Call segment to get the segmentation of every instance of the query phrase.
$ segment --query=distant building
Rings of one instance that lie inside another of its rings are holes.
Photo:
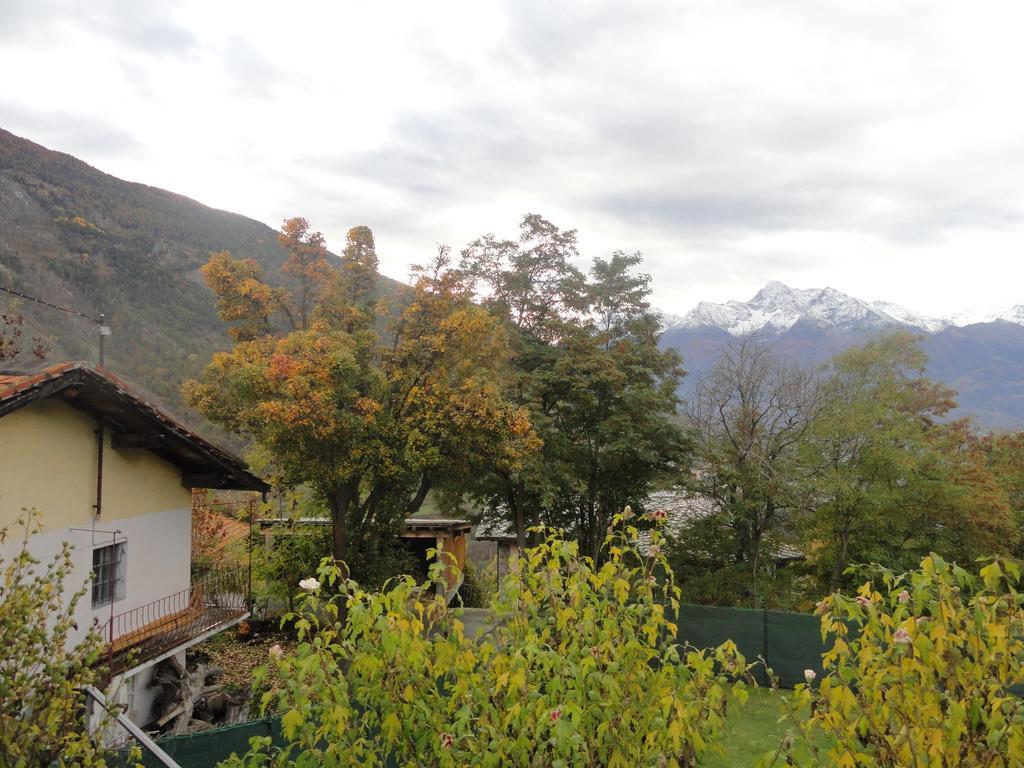
[[[129,718],[142,725],[150,723],[156,690],[149,685],[156,663],[175,654],[183,664],[185,649],[247,617],[244,574],[214,571],[194,581],[191,576],[191,489],[208,488],[266,491],[268,486],[248,470],[246,463],[202,438],[134,392],[111,372],[73,361],[32,371],[0,371],[0,526],[12,526],[26,508],[40,511],[45,531],[32,539],[33,555],[45,561],[60,551],[65,540],[73,546],[74,571],[65,588],[73,593],[92,577],[86,596],[77,604],[77,631],[70,640],[78,643],[90,627],[98,626],[108,644],[107,655],[120,701],[127,705]],[[19,548],[20,542],[9,540],[0,553],[6,561]]]
[[[671,537],[677,537],[691,525],[717,512],[719,508],[714,500],[708,497],[690,493],[679,488],[654,492],[648,497],[646,507],[649,510],[661,509],[667,513],[663,531]],[[805,559],[804,553],[795,547],[784,543],[773,541],[770,537],[766,537],[766,544],[771,555],[772,560],[778,564]],[[640,537],[640,549],[646,552],[651,536],[644,530]]]

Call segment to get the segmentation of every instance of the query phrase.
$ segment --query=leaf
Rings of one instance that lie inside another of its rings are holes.
[[[282,718],[281,725],[287,739],[292,740],[295,738],[295,734],[297,730],[304,722],[304,717],[298,710],[293,708],[288,711]]]

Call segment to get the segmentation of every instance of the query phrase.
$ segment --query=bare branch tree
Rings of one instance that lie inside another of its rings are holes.
[[[793,524],[798,505],[796,475],[800,471],[796,461],[799,444],[821,404],[821,389],[818,373],[781,360],[756,336],[745,336],[727,345],[714,369],[697,383],[694,394],[683,408],[684,418],[694,433],[698,471],[689,480],[690,490],[713,501],[718,514],[722,516],[732,534],[734,563],[749,563],[752,572],[754,601],[758,601],[757,574],[765,557],[777,554],[770,549],[778,546],[787,526]]]

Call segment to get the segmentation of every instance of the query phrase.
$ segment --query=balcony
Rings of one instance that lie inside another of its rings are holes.
[[[192,587],[126,612],[114,615],[99,628],[107,643],[107,661],[111,675],[157,658],[171,651],[190,646],[219,631],[236,624],[248,615],[249,582],[246,571],[234,568],[214,567],[192,573]]]

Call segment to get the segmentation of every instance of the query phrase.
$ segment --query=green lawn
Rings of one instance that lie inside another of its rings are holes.
[[[773,691],[769,689],[757,689],[750,691],[749,702],[741,706],[731,702],[721,743],[725,754],[710,754],[701,764],[707,768],[752,768],[762,756],[777,749],[784,734],[794,726],[789,722],[777,722],[782,713],[781,696],[789,695],[789,691]],[[781,759],[777,764],[780,768],[786,764]]]

